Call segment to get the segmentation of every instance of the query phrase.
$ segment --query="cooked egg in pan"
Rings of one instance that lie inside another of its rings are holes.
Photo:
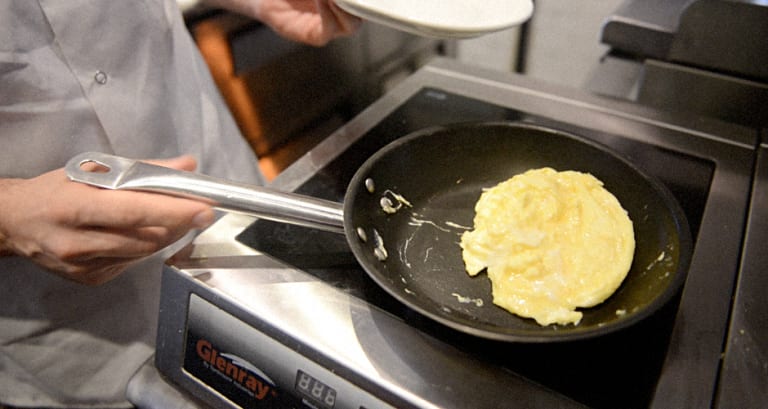
[[[494,304],[522,317],[535,319],[540,325],[559,324],[578,324],[583,316],[576,308],[588,308],[601,303],[613,294],[627,275],[634,255],[635,243],[632,221],[615,196],[605,189],[601,181],[589,174],[573,171],[558,172],[550,168],[529,170],[483,192],[475,207],[474,229],[461,235],[462,254],[467,272],[473,277],[485,269],[491,281]]]

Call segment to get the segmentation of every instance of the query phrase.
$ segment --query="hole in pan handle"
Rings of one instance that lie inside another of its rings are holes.
[[[70,180],[108,189],[146,191],[184,197],[206,202],[221,210],[248,214],[266,219],[339,233],[344,233],[344,225],[342,204],[307,196],[284,192],[273,189],[234,182],[199,174],[172,169],[122,157],[96,152],[87,152],[78,155],[69,160],[64,168]]]

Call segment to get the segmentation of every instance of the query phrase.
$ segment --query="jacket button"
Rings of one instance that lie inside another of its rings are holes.
[[[95,82],[102,85],[106,84],[108,80],[108,75],[104,72],[99,70],[95,73],[94,78]]]

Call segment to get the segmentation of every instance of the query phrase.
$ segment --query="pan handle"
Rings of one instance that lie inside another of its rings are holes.
[[[70,180],[108,189],[133,190],[154,192],[184,197],[206,202],[219,209],[252,215],[266,219],[339,233],[344,233],[344,221],[342,204],[334,202],[297,194],[282,192],[274,189],[238,183],[203,175],[168,168],[103,153],[87,152],[78,155],[69,160],[65,169]],[[83,165],[90,163],[97,165],[86,169]]]

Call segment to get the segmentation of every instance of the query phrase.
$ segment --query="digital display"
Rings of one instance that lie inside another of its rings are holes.
[[[315,403],[320,405],[324,408],[330,409],[333,408],[336,400],[336,390],[330,387],[304,372],[300,370],[298,370],[296,379],[295,388],[301,395]]]

